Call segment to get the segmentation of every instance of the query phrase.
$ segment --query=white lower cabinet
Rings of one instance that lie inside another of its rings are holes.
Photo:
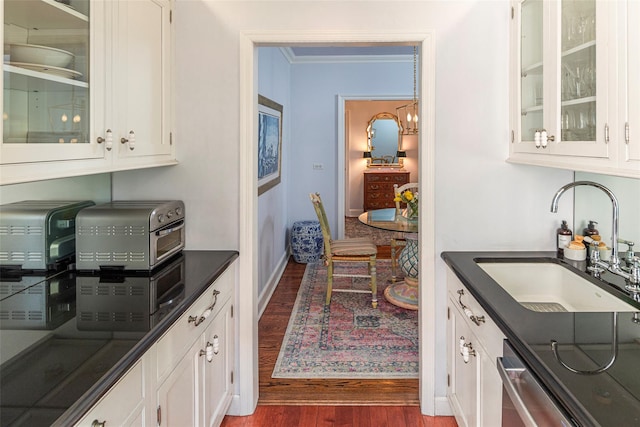
[[[198,380],[200,376],[198,360],[198,352],[201,344],[199,339],[189,350],[158,389],[157,394],[157,426],[195,426],[200,425],[197,418],[198,414]]]
[[[158,389],[157,395],[158,409],[158,426],[219,426],[231,401],[232,391],[232,365],[233,355],[231,346],[232,318],[232,306],[227,302],[214,318]]]
[[[459,426],[464,427],[501,426],[502,383],[496,367],[496,359],[502,356],[502,344],[505,337],[453,273],[448,271],[448,313],[447,336],[448,399]]]
[[[119,381],[84,417],[78,426],[106,425],[111,426],[190,426],[215,427],[220,425],[231,403],[233,391],[234,359],[234,322],[232,298],[236,277],[236,267],[233,263],[197,300]]]
[[[233,386],[233,370],[234,350],[232,337],[234,336],[233,317],[233,306],[228,303],[223,306],[221,311],[208,328],[204,335],[205,343],[205,355],[200,357],[202,386],[202,395],[201,410],[203,422],[200,424],[206,427],[220,426],[228,408],[231,403]],[[208,350],[213,355],[207,354]]]
[[[118,382],[84,417],[77,425],[92,427],[103,425],[132,426],[144,426],[150,424],[146,418],[145,409],[145,368],[148,368],[149,358],[145,357],[136,363]]]

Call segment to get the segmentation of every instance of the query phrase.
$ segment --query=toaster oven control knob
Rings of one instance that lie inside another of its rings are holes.
[[[166,214],[168,219],[171,219],[173,216],[173,211],[169,210],[171,211],[166,212],[168,213]]]
[[[162,214],[158,214],[157,218],[160,223],[163,223],[165,220],[165,216]]]
[[[176,214],[179,216],[181,216],[183,211],[181,207],[177,207],[175,210]]]

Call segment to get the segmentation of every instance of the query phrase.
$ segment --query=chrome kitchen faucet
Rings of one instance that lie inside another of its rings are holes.
[[[559,197],[568,189],[578,186],[590,186],[598,188],[607,194],[612,203],[612,250],[610,260],[607,262],[600,260],[597,254],[590,260],[594,268],[602,268],[624,278],[627,282],[626,289],[635,294],[640,293],[640,259],[636,256],[630,266],[630,272],[628,273],[621,269],[620,264],[620,259],[618,253],[619,206],[618,200],[610,189],[598,183],[590,181],[577,181],[565,185],[558,190],[553,198],[551,206],[551,212],[557,213]]]

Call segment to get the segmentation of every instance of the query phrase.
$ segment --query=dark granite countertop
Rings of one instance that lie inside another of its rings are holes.
[[[29,272],[24,275],[4,275],[0,283],[0,425],[73,425],[140,358],[230,264],[239,254],[235,251],[183,251],[152,272],[125,273],[104,275],[63,271],[55,273]],[[116,287],[126,293],[126,303],[121,299],[105,298],[97,288],[106,285],[112,289]]]
[[[492,318],[521,357],[555,398],[572,416],[580,426],[640,426],[640,328],[640,320],[637,312],[537,312],[529,310],[518,303],[479,266],[476,261],[522,261],[553,262],[561,264],[640,310],[640,304],[619,289],[625,284],[620,278],[607,273],[599,281],[585,272],[586,264],[557,259],[554,252],[443,252],[441,256],[448,265]],[[584,371],[603,366],[612,358],[613,317],[617,317],[618,351],[615,361],[611,367],[602,373],[591,375],[573,373],[561,365],[555,358],[551,350],[550,342],[555,339],[559,344],[561,358],[575,369]]]

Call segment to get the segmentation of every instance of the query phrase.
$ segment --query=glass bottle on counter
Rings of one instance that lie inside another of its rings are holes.
[[[571,230],[569,228],[566,220],[563,220],[560,228],[557,229],[557,257],[564,257],[564,248],[570,244],[573,235]]]

